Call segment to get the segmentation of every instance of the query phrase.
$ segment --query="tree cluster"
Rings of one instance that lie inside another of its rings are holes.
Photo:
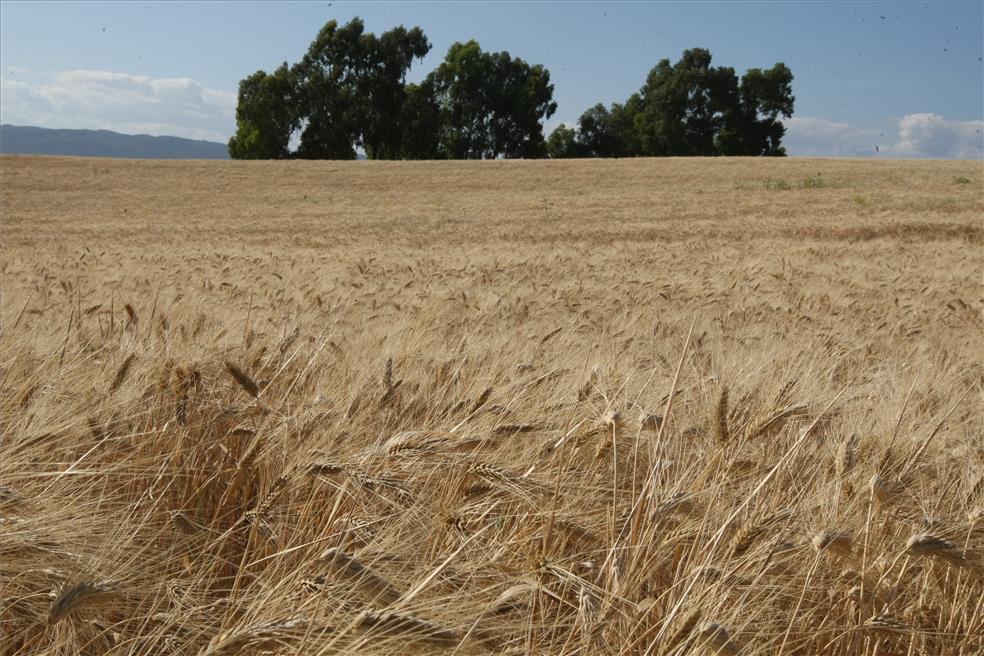
[[[711,67],[711,54],[705,48],[685,50],[680,60],[672,65],[668,59],[661,60],[650,72],[644,85],[623,104],[615,103],[609,108],[598,104],[582,113],[576,129],[562,125],[551,134],[548,143],[549,156],[558,158],[581,157],[689,156],[729,155],[734,156],[786,155],[781,143],[786,129],[779,118],[792,116],[795,99],[791,87],[793,76],[786,64],[778,63],[770,69],[750,69],[739,79],[732,67]]]
[[[782,62],[767,70],[750,69],[740,79],[731,68],[711,66],[711,55],[706,49],[687,49],[676,64],[664,58],[650,72],[643,87],[623,104],[597,105],[582,113],[576,129],[561,125],[545,140],[542,122],[556,112],[549,70],[503,53],[484,52],[475,40],[452,44],[443,62],[419,84],[405,81],[412,64],[429,53],[431,45],[420,28],[397,27],[378,36],[365,31],[363,20],[356,18],[342,26],[332,20],[323,27],[300,62],[290,66],[285,62],[271,73],[261,70],[240,81],[236,115],[237,131],[228,144],[231,157],[239,159],[354,159],[360,149],[371,159],[452,159],[736,155],[785,155],[781,142],[785,130],[780,118],[793,115],[792,73]]]
[[[397,159],[541,157],[547,154],[541,122],[556,111],[549,73],[543,66],[530,64],[505,52],[485,53],[474,40],[452,45],[444,61],[421,84],[406,83],[406,76],[414,60],[423,58],[432,47],[420,28],[398,27],[378,36],[365,31],[363,20],[356,18],[342,27],[332,20],[323,27],[301,61],[290,67],[286,62],[270,74],[261,70],[240,81],[237,111],[237,131],[228,144],[231,157],[239,159],[272,159],[294,157],[320,159],[353,159],[361,148],[370,159]]]

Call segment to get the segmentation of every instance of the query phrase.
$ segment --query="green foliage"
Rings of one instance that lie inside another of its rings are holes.
[[[296,80],[285,62],[272,75],[260,70],[240,82],[236,115],[237,121],[237,130],[229,143],[230,156],[237,159],[276,159],[289,157],[288,145],[291,135],[298,126],[300,118],[296,110]]]
[[[355,18],[341,28],[332,20],[323,27],[296,69],[300,86],[301,112],[307,122],[300,138],[299,156],[313,158],[350,159],[356,156],[356,148],[361,146],[370,158],[388,159],[400,156],[404,145],[402,124],[407,93],[404,81],[414,59],[422,58],[431,47],[420,28],[408,30],[401,26],[378,36],[365,32],[362,20]]]
[[[724,124],[717,145],[718,152],[723,155],[782,156],[786,154],[781,142],[786,130],[779,117],[788,117],[792,115],[795,101],[791,86],[793,75],[784,63],[777,63],[774,67],[765,71],[751,68],[742,78],[733,101],[723,114]]]
[[[408,84],[399,124],[401,128],[401,139],[398,157],[406,159],[434,159],[442,156],[439,142],[441,131],[440,109],[435,98],[432,85],[425,81],[422,85]]]
[[[570,141],[566,151],[568,155],[561,155],[559,151],[551,153],[551,157],[625,157],[641,155],[641,150],[636,130],[636,119],[640,111],[640,97],[636,93],[624,104],[614,103],[609,110],[603,104],[598,104],[587,110],[579,118],[577,130],[571,130],[565,127],[563,134],[556,138]]]
[[[237,110],[237,131],[228,144],[231,157],[239,159],[302,158],[354,159],[360,148],[372,159],[599,157],[742,155],[786,155],[781,143],[785,130],[780,118],[793,115],[792,73],[782,62],[766,70],[750,69],[740,79],[731,68],[711,66],[711,52],[701,48],[685,50],[677,63],[664,59],[651,69],[642,88],[621,104],[595,105],[581,114],[576,131],[563,125],[546,141],[541,124],[556,111],[549,71],[503,52],[484,52],[475,40],[452,44],[443,62],[420,84],[406,84],[406,76],[414,61],[423,58],[432,47],[420,28],[397,27],[378,36],[365,31],[363,20],[355,18],[343,26],[331,20],[319,32],[301,61],[289,68],[286,62],[270,74],[260,70],[240,82]],[[289,149],[296,139],[299,145],[295,153]]]
[[[705,48],[684,50],[681,60],[673,64],[667,59],[662,60],[650,71],[642,88],[622,105],[613,104],[610,110],[598,104],[582,114],[575,139],[578,156],[609,157],[647,156],[770,155],[786,155],[780,141],[786,132],[780,118],[792,116],[794,101],[791,86],[793,75],[782,62],[767,70],[750,69],[740,80],[732,68],[711,66],[712,55]]]
[[[957,184],[968,184],[972,181],[970,179],[964,176],[956,176],[953,178],[953,182]]]
[[[611,112],[600,103],[582,113],[579,122],[579,129],[576,138],[577,144],[584,155],[592,157],[612,157],[617,155],[618,140],[613,119],[613,112]]]
[[[272,76],[260,71],[240,82],[236,135],[228,143],[233,158],[307,158],[354,159],[360,147],[370,159],[540,157],[548,153],[541,122],[556,111],[549,72],[541,65],[531,65],[506,53],[484,53],[475,41],[453,44],[444,62],[421,84],[406,84],[406,76],[414,61],[423,58],[432,47],[420,28],[397,27],[378,36],[365,31],[363,20],[356,18],[342,26],[331,20],[321,29],[301,61],[289,68],[285,62]],[[295,153],[289,150],[295,136],[300,143]]]
[[[788,182],[784,179],[778,178],[768,178],[763,181],[763,187],[768,190],[773,190],[782,191],[789,190],[792,188]]]
[[[547,149],[548,157],[557,159],[564,158],[572,158],[581,156],[579,149],[579,145],[575,140],[577,133],[574,129],[568,127],[562,124],[551,133],[547,141]]]
[[[729,109],[734,100],[734,75],[731,69],[710,68],[711,56],[708,50],[698,48],[684,51],[682,58],[672,67],[668,59],[661,60],[650,72],[644,85],[640,91],[641,111],[636,123],[644,155],[715,155],[715,136],[720,131],[724,109]]]
[[[610,111],[611,119],[611,127],[615,142],[614,155],[620,157],[638,156],[643,153],[640,133],[638,127],[641,121],[641,115],[643,108],[643,102],[640,94],[632,94],[624,104],[614,103]]]
[[[807,177],[802,183],[802,187],[807,189],[824,188],[828,186],[828,183],[819,175]]]
[[[530,65],[521,59],[511,57],[508,52],[491,53],[483,52],[475,40],[464,43],[456,43],[451,46],[444,61],[426,80],[433,88],[440,115],[441,128],[439,149],[447,157],[459,159],[510,157],[541,157],[548,153],[540,122],[555,113],[556,104],[552,99],[553,89],[548,71],[540,65]]]
[[[365,32],[362,20],[355,18],[343,27],[331,20],[323,27],[300,62],[289,68],[285,62],[272,76],[261,71],[241,81],[237,110],[237,134],[229,141],[230,155],[236,159],[301,157],[308,158],[354,159],[360,146],[372,158],[391,158],[404,156],[407,147],[404,123],[419,124],[426,109],[415,96],[414,110],[405,110],[409,91],[404,79],[413,61],[427,55],[430,45],[420,28],[407,29],[401,26],[378,36]],[[299,143],[296,154],[289,151],[290,140],[299,131]],[[419,149],[419,144],[408,146]]]

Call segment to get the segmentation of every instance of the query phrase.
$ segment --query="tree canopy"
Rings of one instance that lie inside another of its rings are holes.
[[[549,73],[542,65],[531,65],[505,52],[485,53],[476,41],[452,44],[443,63],[420,84],[406,83],[406,76],[415,60],[422,59],[432,48],[421,28],[397,27],[378,36],[365,31],[363,20],[356,18],[342,26],[331,20],[321,29],[301,61],[289,67],[285,62],[271,74],[260,70],[240,82],[237,111],[237,131],[228,144],[232,158],[288,158],[354,159],[359,148],[371,159],[539,157],[547,155],[542,122],[556,110]]]
[[[229,143],[230,157],[237,159],[274,159],[287,157],[289,153],[289,143],[292,133],[298,128],[300,117],[297,108],[297,86],[294,74],[284,63],[271,74],[261,70],[242,80],[239,85],[239,99],[236,112],[237,130]]]
[[[551,134],[549,153],[551,157],[698,156],[721,155],[785,155],[781,142],[785,129],[780,118],[792,116],[795,98],[792,93],[792,72],[781,62],[767,70],[751,69],[739,80],[732,67],[711,67],[711,53],[704,48],[685,50],[680,60],[673,65],[668,59],[661,60],[649,73],[643,86],[623,104],[613,104],[609,110],[599,103],[580,116],[576,132],[567,127],[555,140]]]
[[[781,118],[793,115],[792,72],[781,62],[767,70],[750,69],[740,79],[731,68],[711,66],[711,52],[700,48],[686,50],[675,65],[665,58],[651,69],[642,87],[623,103],[592,106],[581,115],[577,127],[561,126],[545,140],[542,123],[557,110],[548,69],[503,52],[485,52],[475,40],[453,43],[441,64],[419,83],[406,82],[411,66],[429,53],[432,46],[420,28],[397,27],[378,36],[366,31],[363,21],[356,17],[344,26],[330,20],[319,32],[300,61],[290,66],[286,61],[272,72],[258,71],[240,81],[236,114],[237,130],[229,142],[229,154],[236,159],[276,159],[285,158],[354,159],[360,150],[371,159],[474,159],[560,157],[617,157],[683,155],[785,155],[781,142],[785,131]]]
[[[449,50],[444,62],[428,78],[440,113],[439,150],[450,158],[540,157],[546,154],[546,143],[543,135],[541,121],[551,116],[556,109],[549,72],[540,65],[531,66],[521,59],[511,57],[508,52],[491,53],[483,52],[475,40],[464,43],[455,43]]]

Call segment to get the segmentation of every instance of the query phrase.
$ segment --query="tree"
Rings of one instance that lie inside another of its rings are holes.
[[[732,68],[712,66],[711,52],[702,48],[686,49],[676,64],[665,58],[650,70],[644,85],[624,103],[597,104],[581,114],[576,131],[563,125],[544,140],[543,122],[557,111],[549,71],[503,52],[485,53],[475,40],[451,45],[443,62],[421,84],[408,84],[405,79],[414,61],[423,58],[432,47],[420,28],[397,27],[378,36],[365,31],[364,22],[357,17],[341,27],[335,20],[324,25],[300,62],[289,68],[286,62],[271,73],[260,70],[240,82],[236,133],[228,143],[233,158],[284,158],[289,157],[353,159],[360,148],[372,159],[416,158],[611,157],[689,155],[783,155],[784,119],[793,113],[792,72],[781,62],[766,70],[752,68],[740,79]],[[299,146],[293,154],[289,147],[299,135]]]
[[[422,58],[431,47],[420,28],[408,30],[401,26],[385,33],[379,37],[365,32],[363,20],[356,18],[340,28],[335,20],[323,27],[296,68],[301,87],[302,112],[305,122],[298,153],[304,157],[327,158],[354,158],[358,147],[362,147],[370,158],[391,158],[399,156],[403,140],[400,121],[406,96],[405,77],[414,59]]]
[[[792,116],[794,101],[791,88],[792,72],[781,62],[769,70],[751,69],[740,80],[732,68],[711,66],[711,53],[705,49],[697,48],[685,51],[679,61],[672,65],[665,58],[653,68],[640,92],[642,111],[636,123],[643,153],[647,155],[780,155],[786,153],[781,146],[784,128],[778,116]]]
[[[405,159],[435,159],[441,157],[440,144],[441,127],[440,118],[440,109],[434,96],[433,88],[427,81],[422,84],[407,84],[399,125],[401,132],[401,141],[398,157]]]
[[[780,156],[785,155],[785,150],[780,144],[786,128],[778,117],[790,118],[794,109],[795,98],[792,93],[793,72],[782,62],[767,70],[751,69],[742,77],[740,85],[735,84],[734,97],[730,111],[725,113],[724,127],[718,137],[718,152],[727,155],[763,155]]]
[[[612,157],[616,155],[617,146],[611,114],[605,106],[599,103],[582,114],[578,122],[579,127],[577,137],[577,142],[586,156],[595,157]]]
[[[610,122],[614,143],[614,156],[621,157],[633,157],[642,155],[642,148],[637,125],[642,108],[642,100],[637,92],[631,95],[624,104],[613,103],[610,113]]]
[[[237,159],[276,159],[289,157],[289,140],[300,123],[296,108],[296,82],[285,62],[271,74],[261,70],[240,81],[236,116],[238,129],[229,142],[230,157]]]
[[[441,121],[440,150],[450,158],[542,157],[547,151],[541,122],[555,113],[556,103],[552,101],[553,86],[549,81],[549,72],[540,65],[531,66],[521,59],[511,57],[508,52],[484,53],[476,41],[456,43],[451,46],[444,61],[426,80],[434,91]]]
[[[547,140],[547,153],[548,157],[557,159],[572,158],[581,156],[580,147],[576,141],[577,131],[562,124],[551,133]]]
[[[785,155],[785,149],[780,145],[785,129],[780,118],[792,116],[795,99],[791,87],[793,75],[782,62],[767,70],[751,69],[740,80],[732,67],[711,67],[712,57],[707,49],[696,48],[685,51],[675,64],[664,58],[649,72],[645,84],[623,104],[613,104],[609,110],[599,103],[582,114],[574,140],[581,156],[607,157],[687,155],[691,156],[722,155]]]
[[[364,91],[360,97],[363,112],[361,142],[369,158],[390,159],[401,157],[405,130],[401,124],[408,95],[405,79],[414,59],[422,59],[429,51],[431,46],[419,27],[408,30],[401,26],[382,34],[378,40],[371,38],[367,69],[364,79]]]
[[[353,159],[360,147],[372,158],[392,158],[404,156],[404,105],[407,100],[406,75],[414,60],[427,55],[430,45],[420,28],[397,27],[377,37],[365,31],[363,20],[356,18],[343,26],[331,20],[319,32],[301,61],[290,68],[285,63],[272,75],[259,71],[241,82],[237,115],[237,133],[230,141],[230,155],[235,158],[281,158],[293,155],[310,158]],[[296,153],[289,152],[291,137],[300,130],[300,144]]]
[[[715,151],[714,138],[720,127],[722,112],[723,87],[730,69],[711,68],[711,52],[701,48],[685,50],[679,62],[671,65],[668,59],[661,60],[650,72],[640,92],[642,111],[638,124],[643,152],[648,155],[713,155]]]
[[[372,159],[457,157],[461,158],[542,157],[548,153],[541,123],[556,111],[549,72],[541,65],[530,65],[506,52],[485,53],[475,41],[453,44],[444,62],[420,84],[407,84],[406,77],[414,61],[425,57],[431,46],[420,28],[397,27],[379,36],[366,32],[363,21],[356,17],[344,26],[330,20],[319,32],[301,61],[289,68],[285,62],[273,75],[261,71],[241,81],[236,134],[228,143],[234,158],[281,158],[285,157],[353,159],[360,148]],[[295,153],[289,150],[297,135],[299,144]]]

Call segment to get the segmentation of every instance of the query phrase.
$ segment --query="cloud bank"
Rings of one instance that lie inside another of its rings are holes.
[[[226,142],[235,130],[236,94],[227,91],[210,89],[190,78],[167,79],[98,70],[68,70],[39,81],[26,82],[0,75],[0,122],[52,128],[105,129],[132,134],[167,135]],[[24,69],[7,68],[4,72],[28,78]]]
[[[981,159],[984,154],[984,121],[959,121],[947,120],[938,114],[928,113],[909,114],[902,118],[899,124],[899,142],[887,148],[889,155],[901,157],[916,157],[970,159]]]
[[[875,147],[879,142],[879,131],[872,129],[855,127],[845,123],[834,122],[812,117],[792,117],[784,122],[787,130],[783,143],[791,155],[800,156],[841,156],[846,157],[869,156],[875,154]]]
[[[881,157],[953,159],[984,159],[984,121],[965,121],[951,120],[935,113],[916,113],[904,116],[899,122],[897,136],[893,139],[875,129],[859,127],[812,117],[794,117],[786,121],[787,133],[783,142],[790,154],[796,156]]]

